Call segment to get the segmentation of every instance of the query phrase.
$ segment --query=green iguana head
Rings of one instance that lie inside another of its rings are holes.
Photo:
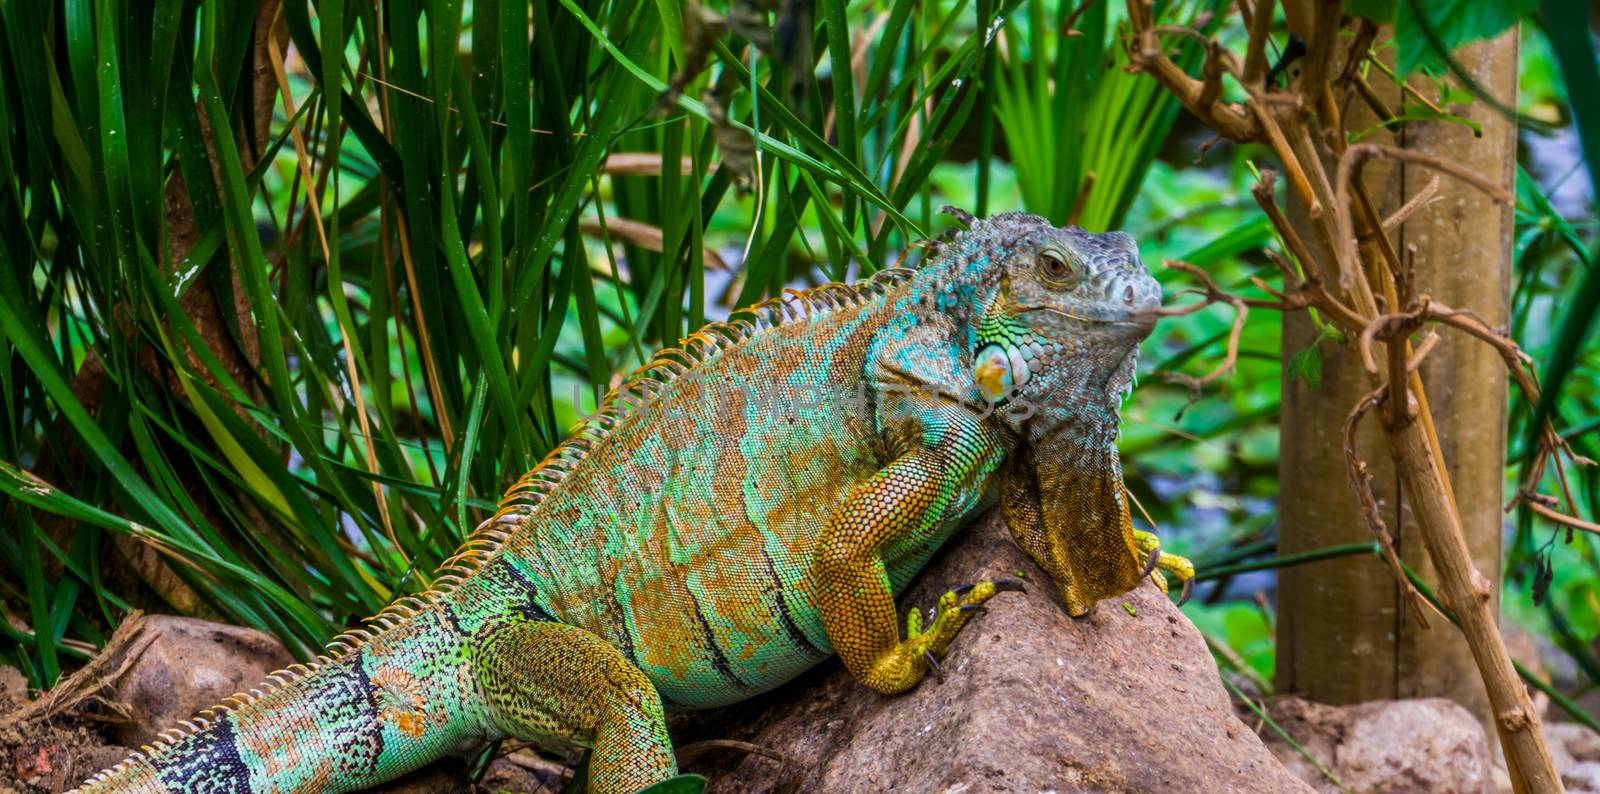
[[[1056,227],[1038,216],[1012,212],[980,221],[957,211],[970,228],[943,245],[927,276],[938,285],[941,312],[968,330],[973,388],[998,408],[997,416],[1020,437],[999,476],[1000,506],[1017,542],[1058,585],[1070,615],[1083,615],[1096,601],[1126,593],[1158,567],[1188,582],[1194,571],[1186,560],[1161,553],[1155,536],[1133,531],[1115,440],[1120,424],[1119,403],[1131,388],[1138,346],[1154,326],[1162,295],[1160,286],[1143,266],[1132,237],[1120,232],[1095,234],[1073,227]]]
[[[1028,438],[1055,432],[1065,423],[1097,436],[1116,433],[1118,401],[1131,389],[1138,347],[1153,326],[1162,296],[1161,287],[1144,267],[1132,237],[1123,232],[1089,233],[1075,227],[1055,227],[1042,217],[1012,212],[979,221],[957,211],[970,227],[949,243],[951,259],[964,262],[972,309],[970,338],[974,381],[980,394],[991,401],[1004,401],[1006,418]]]

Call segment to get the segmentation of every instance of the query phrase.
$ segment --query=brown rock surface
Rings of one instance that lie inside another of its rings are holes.
[[[129,645],[130,667],[113,681],[108,698],[129,708],[129,722],[118,724],[110,733],[119,744],[135,747],[151,742],[157,733],[193,716],[197,711],[217,705],[225,697],[258,686],[269,674],[293,662],[286,649],[271,635],[255,630],[197,619],[154,614],[143,619],[139,641]],[[112,660],[107,669],[117,670],[124,661]]]
[[[1288,733],[1353,792],[1437,792],[1441,794],[1477,794],[1496,791],[1493,763],[1482,727],[1468,710],[1450,700],[1439,698],[1372,702],[1346,706],[1333,706],[1285,697],[1272,703],[1270,713]],[[1292,747],[1272,735],[1266,744],[1285,766],[1322,792],[1336,792],[1340,790]]]
[[[1543,723],[1543,732],[1556,767],[1569,794],[1600,794],[1600,734],[1581,724],[1553,721],[1547,718]]]
[[[1308,791],[1236,717],[1200,633],[1151,585],[1100,604],[1084,619],[1068,618],[1053,587],[1013,543],[998,515],[990,515],[928,565],[901,603],[926,608],[948,587],[983,578],[1026,576],[1028,593],[1003,593],[961,633],[944,662],[943,680],[928,680],[904,695],[885,698],[858,685],[834,660],[780,690],[750,702],[675,719],[675,737],[681,746],[700,739],[733,739],[768,748],[796,763],[785,773],[783,764],[755,755],[722,754],[687,769],[709,775],[712,792],[767,792],[798,784],[797,790],[825,792],[887,791],[944,792],[1058,791]]]

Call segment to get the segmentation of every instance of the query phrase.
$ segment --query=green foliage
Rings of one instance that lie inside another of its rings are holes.
[[[1395,19],[1396,4],[1404,0],[1349,0],[1343,4],[1344,11],[1350,15],[1362,17],[1380,24],[1393,24]]]
[[[1313,344],[1293,354],[1288,362],[1287,373],[1290,378],[1302,380],[1308,384],[1312,389],[1320,389],[1322,376],[1322,358],[1318,344]]]
[[[995,117],[1003,131],[1012,163],[1024,164],[1015,172],[1024,207],[1057,223],[1074,222],[1094,232],[1119,227],[1180,110],[1174,97],[1142,74],[1127,72],[1127,54],[1118,41],[1108,3],[1072,4],[1027,0],[1024,13],[1007,19],[1000,32],[1003,55],[995,86]],[[1204,53],[1191,42],[1183,42],[1179,62],[1193,66]],[[1071,23],[1072,35],[1057,34]]]
[[[1593,266],[1594,256],[1583,257],[1587,270],[1564,308],[1556,340],[1542,366],[1543,388],[1540,401],[1526,430],[1525,453],[1533,455],[1536,435],[1546,419],[1558,416],[1557,403],[1566,392],[1564,388],[1580,357],[1585,342],[1596,324],[1596,316],[1600,309],[1600,270]],[[1590,164],[1589,173],[1593,185],[1600,191],[1600,172],[1593,164],[1600,164],[1600,71],[1586,25],[1554,24],[1547,31],[1560,63],[1565,83],[1572,99],[1575,122],[1582,141],[1585,161]],[[1541,7],[1547,20],[1572,21],[1589,18],[1586,4],[1564,0],[1543,0]],[[1564,240],[1571,241],[1566,229],[1557,228]]]
[[[1213,609],[1185,611],[1202,633],[1220,639],[1237,652],[1253,672],[1265,680],[1271,680],[1275,658],[1273,628],[1270,618],[1255,603],[1241,602],[1229,602]]]
[[[1489,2],[1481,0],[1353,0],[1344,4],[1345,12],[1394,27],[1394,42],[1397,49],[1396,71],[1403,76],[1419,70],[1438,75],[1446,70],[1443,55],[1471,42],[1491,38],[1515,24],[1534,10],[1537,0],[1512,0]]]
[[[261,2],[293,44],[280,74],[268,64],[255,3],[0,2],[0,340],[0,481],[5,602],[27,605],[26,630],[0,620],[0,649],[42,686],[59,676],[63,656],[86,657],[130,604],[160,601],[276,632],[303,656],[354,618],[373,613],[397,593],[418,590],[511,481],[561,439],[566,424],[647,351],[681,337],[733,303],[754,301],[795,281],[876,269],[932,225],[930,177],[976,105],[985,31],[1009,8],[988,2],[941,7],[896,0],[858,78],[844,33],[880,10],[823,2],[809,60],[778,58],[786,43],[699,34],[672,0],[306,2]],[[725,296],[708,289],[705,251],[745,250]],[[728,148],[753,145],[761,157],[752,198],[727,190],[740,174]],[[153,550],[171,567],[135,586],[121,559]],[[626,152],[658,166],[614,173],[607,158]],[[684,67],[683,94],[655,113],[662,88]],[[716,96],[726,115],[714,121],[705,97]],[[654,245],[621,227],[659,231]],[[824,77],[791,81],[791,69]]]

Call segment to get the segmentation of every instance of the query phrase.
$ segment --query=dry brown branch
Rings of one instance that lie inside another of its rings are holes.
[[[1562,513],[1546,505],[1540,500],[1525,496],[1520,499],[1533,512],[1549,520],[1570,528],[1594,534],[1600,534],[1600,525],[1589,521]]]
[[[1514,199],[1504,188],[1454,162],[1427,153],[1379,144],[1363,143],[1349,147],[1339,161],[1335,179],[1335,194],[1338,207],[1349,207],[1351,199],[1351,180],[1358,175],[1365,161],[1373,157],[1379,157],[1421,165],[1456,177],[1501,204],[1511,205]],[[1359,261],[1351,213],[1339,212],[1336,216],[1340,257],[1347,262]],[[1341,272],[1341,287],[1348,292],[1355,289],[1355,272],[1345,267]]]
[[[99,695],[126,672],[156,637],[152,635],[141,636],[144,620],[142,611],[134,610],[124,617],[103,648],[85,665],[59,681],[55,686],[30,703],[0,719],[0,732],[48,719],[54,715],[70,711],[81,704],[92,701],[103,702]],[[119,663],[115,669],[108,669],[114,661]]]
[[[1531,405],[1539,402],[1539,388],[1530,370],[1531,359],[1505,334],[1490,327],[1472,311],[1452,309],[1423,296],[1417,306],[1409,311],[1383,315],[1374,319],[1360,335],[1358,342],[1363,364],[1369,372],[1377,372],[1372,345],[1382,337],[1387,337],[1425,322],[1436,322],[1459,330],[1488,345],[1498,353],[1514,381]],[[1577,508],[1560,458],[1563,450],[1572,455],[1570,447],[1548,422],[1540,436],[1539,448],[1525,478],[1522,489],[1506,506],[1507,511],[1513,508],[1528,494],[1534,494],[1550,460],[1555,462],[1558,479],[1566,504]],[[1556,512],[1547,506],[1537,512],[1562,524],[1581,528],[1584,520]],[[1420,349],[1407,366],[1407,372],[1414,372],[1423,353]],[[1430,347],[1439,340],[1435,334],[1424,345]],[[1575,462],[1586,464],[1593,462],[1575,457]]]
[[[1098,0],[1082,0],[1068,15],[1063,21],[1059,34],[1063,36],[1082,35],[1081,31],[1076,31],[1075,28],[1077,21],[1088,8]]]
[[[1260,0],[1252,16],[1247,19],[1249,34],[1241,80],[1243,85],[1252,90],[1259,88],[1266,71],[1265,48],[1269,38],[1274,9],[1274,0]],[[1244,13],[1244,6],[1241,1],[1240,8]]]
[[[1357,73],[1351,82],[1355,86],[1358,95],[1379,119],[1382,124],[1387,125],[1394,121],[1396,115],[1380,97],[1375,92],[1366,78]]]
[[[661,176],[663,159],[659,153],[641,152],[621,152],[607,155],[602,166],[602,173],[613,176]],[[693,158],[685,156],[681,158],[680,172],[683,176],[693,174]]]
[[[1436,173],[1431,178],[1427,185],[1397,210],[1385,219],[1382,224],[1382,228],[1385,233],[1392,231],[1412,216],[1415,212],[1434,199],[1438,192],[1442,181]]]
[[[1357,30],[1348,49],[1343,68],[1335,82],[1342,87],[1360,77],[1360,68],[1378,33],[1378,25],[1364,18],[1357,18]]]
[[[1416,372],[1427,355],[1432,352],[1442,338],[1436,333],[1430,332],[1417,347],[1407,363],[1407,373]]]
[[[1360,421],[1366,413],[1386,400],[1389,386],[1381,385],[1361,399],[1347,416],[1342,428],[1343,447],[1349,484],[1355,492],[1369,528],[1380,545],[1383,558],[1397,584],[1409,613],[1425,629],[1429,623],[1422,605],[1426,602],[1411,582],[1399,560],[1391,535],[1372,487],[1372,478],[1365,463],[1360,459],[1356,442],[1356,434]]]
[[[1468,309],[1455,309],[1435,301],[1424,294],[1410,310],[1381,315],[1373,319],[1359,334],[1358,342],[1363,364],[1369,372],[1377,373],[1372,344],[1380,338],[1393,335],[1398,327],[1413,328],[1424,322],[1436,322],[1459,330],[1487,344],[1499,354],[1513,379],[1530,402],[1537,403],[1541,395],[1538,386],[1528,369],[1531,359],[1517,344],[1502,332],[1492,328],[1474,312]]]
[[[1328,315],[1331,321],[1347,332],[1353,333],[1365,326],[1365,320],[1351,308],[1326,291],[1311,251],[1275,202],[1274,185],[1276,174],[1269,169],[1263,170],[1260,181],[1252,188],[1252,194],[1279,233],[1288,251],[1304,270],[1302,274],[1275,252],[1268,251],[1267,256],[1285,276],[1285,293],[1273,293],[1294,308],[1312,307]]]
[[[604,225],[597,221],[584,219],[579,222],[580,232],[594,239],[612,238],[657,253],[664,253],[664,232],[660,227],[630,219],[617,217],[606,219]],[[729,267],[716,251],[709,247],[702,247],[702,257],[705,270],[726,271]]]
[[[1135,34],[1129,41],[1130,67],[1147,72],[1170,91],[1188,109],[1224,137],[1237,141],[1252,141],[1260,138],[1257,124],[1248,112],[1234,103],[1221,103],[1202,110],[1199,100],[1203,82],[1188,75],[1161,50],[1153,22],[1153,0],[1129,0],[1129,11]]]
[[[1317,107],[1328,92],[1329,75],[1331,68],[1333,55],[1339,40],[1339,28],[1342,22],[1341,3],[1323,0],[1312,4],[1314,8],[1311,35],[1306,36],[1308,50],[1303,62],[1302,74],[1297,83],[1298,91],[1312,93],[1307,97],[1309,106]]]
[[[1206,300],[1198,304],[1179,308],[1166,314],[1190,313],[1203,306],[1218,302],[1223,302],[1233,306],[1236,312],[1228,337],[1224,358],[1216,367],[1202,376],[1196,377],[1176,372],[1166,372],[1163,377],[1169,382],[1184,384],[1191,392],[1198,392],[1206,385],[1233,370],[1237,362],[1239,344],[1249,308],[1248,301],[1222,291],[1204,270],[1191,264],[1175,260],[1166,260],[1165,266],[1191,274],[1201,281],[1204,286]]]
[[[1226,58],[1229,54],[1214,39],[1205,43],[1207,55],[1203,63],[1201,92],[1197,99],[1199,105],[1204,108],[1212,108],[1221,95],[1223,78],[1226,68]]]
[[[1309,281],[1320,281],[1320,275],[1314,268],[1315,259],[1299,234],[1285,216],[1276,202],[1275,186],[1277,173],[1271,169],[1263,169],[1256,185],[1252,187],[1252,195],[1267,215],[1269,220],[1279,232],[1290,255],[1306,269],[1303,279]],[[1286,277],[1292,276],[1296,282],[1302,279],[1301,274],[1286,271]]]
[[[1308,215],[1315,220],[1323,214],[1323,204],[1312,187],[1311,182],[1285,135],[1273,116],[1259,100],[1259,95],[1253,95],[1253,100],[1246,105],[1258,122],[1266,137],[1266,141],[1278,156],[1290,179],[1290,183],[1295,189],[1300,199],[1306,205]]]

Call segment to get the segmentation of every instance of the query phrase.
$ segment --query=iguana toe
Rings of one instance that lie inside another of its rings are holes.
[[[1183,557],[1158,551],[1158,559],[1157,563],[1159,570],[1180,581],[1182,589],[1177,603],[1180,607],[1190,598],[1192,594],[1195,571],[1193,564],[1187,559]]]
[[[1152,533],[1134,530],[1132,534],[1139,549],[1148,553],[1140,578],[1150,577],[1164,594],[1168,592],[1167,576],[1173,577],[1181,582],[1182,588],[1177,605],[1182,606],[1192,594],[1195,571],[1192,562],[1183,557],[1165,552],[1160,549],[1159,538]]]
[[[943,681],[943,672],[937,658],[929,650],[923,650],[923,657],[928,667],[933,673],[936,678]]]

